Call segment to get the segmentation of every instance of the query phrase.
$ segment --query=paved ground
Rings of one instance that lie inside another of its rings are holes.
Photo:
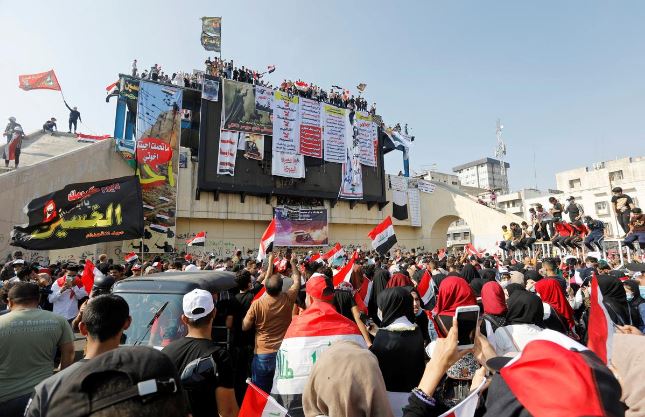
[[[91,145],[91,143],[87,143],[79,142],[73,134],[63,133],[59,133],[55,136],[43,134],[40,131],[29,135],[23,140],[20,158],[20,167],[34,165],[47,159],[51,158]],[[4,168],[4,164],[0,163],[0,174],[9,171]],[[13,162],[10,162],[10,166],[9,170],[13,170]],[[0,148],[0,152],[4,150],[4,143]]]

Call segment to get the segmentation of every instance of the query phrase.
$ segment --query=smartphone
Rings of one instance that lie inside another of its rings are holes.
[[[478,305],[456,307],[455,316],[457,320],[458,330],[458,349],[460,350],[473,348],[480,309]]]

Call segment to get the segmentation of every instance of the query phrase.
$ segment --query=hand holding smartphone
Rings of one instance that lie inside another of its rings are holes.
[[[455,311],[455,315],[458,327],[458,350],[470,349],[474,347],[476,331],[477,330],[480,308],[476,304],[471,306],[465,306],[457,307]]]

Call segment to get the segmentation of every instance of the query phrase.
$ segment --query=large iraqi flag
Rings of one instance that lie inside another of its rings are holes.
[[[262,261],[266,258],[266,253],[272,251],[273,243],[275,239],[275,235],[276,225],[275,218],[273,218],[269,225],[263,234],[261,238],[257,259],[258,263]]]
[[[298,414],[302,414],[302,393],[316,361],[324,351],[334,343],[340,341],[352,341],[366,348],[367,346],[356,324],[337,312],[330,303],[316,301],[301,314],[294,317],[287,331],[277,354],[275,374],[271,394],[276,400],[290,411]]]
[[[368,237],[372,240],[372,246],[379,254],[383,255],[389,251],[397,242],[397,241],[390,215],[385,220],[376,226],[373,230],[368,233]]]

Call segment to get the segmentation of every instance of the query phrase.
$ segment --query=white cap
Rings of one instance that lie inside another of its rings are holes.
[[[210,292],[200,289],[195,289],[183,296],[183,311],[185,316],[189,319],[196,320],[206,316],[214,310],[214,304],[212,296]]]
[[[199,267],[193,264],[190,264],[186,266],[184,270],[186,272],[195,272],[200,271]]]
[[[499,267],[498,269],[500,274],[509,274],[509,272],[508,268],[504,267]]]
[[[17,259],[13,261],[12,260],[12,265],[15,264],[23,264],[25,263],[23,259]]]

